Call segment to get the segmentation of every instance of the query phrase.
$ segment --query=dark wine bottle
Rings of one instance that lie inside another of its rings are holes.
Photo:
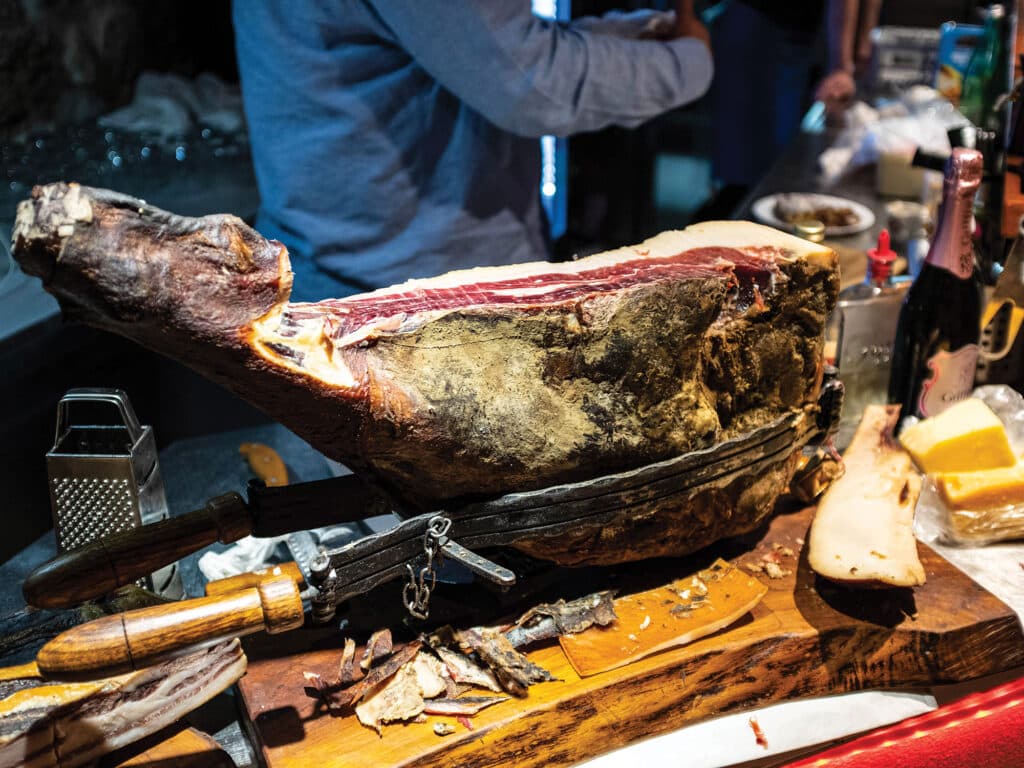
[[[972,218],[973,200],[983,173],[982,153],[972,149],[956,148],[946,164],[942,203],[935,235],[920,273],[911,286],[901,308],[895,340],[888,401],[902,405],[902,415],[933,416],[969,395],[973,387],[977,359],[981,301],[972,242]]]

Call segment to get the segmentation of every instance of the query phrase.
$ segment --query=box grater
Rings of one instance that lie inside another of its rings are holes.
[[[150,426],[141,426],[124,391],[110,388],[77,388],[68,391],[59,402],[54,447],[46,454],[52,512],[58,552],[76,549],[94,540],[166,518],[168,512],[163,482],[160,474],[154,433]],[[175,562],[151,574],[141,585],[167,598],[178,599],[184,596],[179,570]],[[85,414],[90,422],[100,421],[95,416],[116,417],[114,422],[76,424],[73,417]]]

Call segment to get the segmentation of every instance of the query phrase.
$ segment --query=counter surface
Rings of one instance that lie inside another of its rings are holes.
[[[719,765],[756,760],[772,765],[780,761],[776,755],[906,718],[976,688],[981,689],[1020,675],[1021,669],[1000,678],[944,688],[928,694],[866,692],[777,705],[755,712],[763,729],[774,735],[771,753],[750,746],[750,712],[715,719],[668,734],[596,759],[592,764],[604,767],[638,764],[676,764],[680,750],[693,757],[692,765]],[[251,474],[237,449],[242,442],[263,442],[274,448],[285,459],[292,481],[310,480],[331,475],[336,468],[299,438],[277,424],[176,442],[161,453],[160,460],[172,514],[180,514],[202,506],[209,497],[231,490],[242,491]],[[865,168],[846,177],[836,189],[825,189],[817,179],[816,164],[819,153],[829,144],[829,134],[822,132],[801,132],[769,174],[751,192],[736,212],[737,218],[749,218],[752,203],[767,193],[808,191],[837,194],[865,204],[877,214],[873,229],[835,242],[842,250],[857,254],[872,246],[885,221],[884,202],[874,193],[874,171]],[[943,555],[1024,616],[1024,585],[1019,577],[1024,558],[1024,545],[1012,544],[977,550],[934,547]],[[230,694],[226,694],[190,715],[190,723],[216,736],[239,766],[255,765],[255,757],[235,718]],[[30,570],[54,554],[53,533],[48,533],[0,567],[0,609],[6,616],[23,608],[18,586]],[[187,591],[192,595],[201,594],[203,581],[194,555],[181,563]],[[19,663],[35,654],[35,648],[26,646],[17,654],[3,658],[5,664]],[[859,280],[855,256],[848,257],[843,283]],[[809,725],[812,711],[815,725]]]

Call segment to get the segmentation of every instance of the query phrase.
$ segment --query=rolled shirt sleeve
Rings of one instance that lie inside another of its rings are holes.
[[[437,4],[416,0],[371,0],[372,7],[400,44],[441,85],[497,126],[520,136],[563,135],[615,125],[631,128],[665,111],[700,98],[709,87],[713,70],[710,52],[702,42],[687,37],[670,40],[635,40],[612,34],[601,34],[588,24],[561,24],[534,17],[526,1],[446,0]]]

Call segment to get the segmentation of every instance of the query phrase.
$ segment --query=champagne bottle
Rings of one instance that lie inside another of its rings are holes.
[[[981,153],[973,149],[955,148],[946,165],[942,203],[935,235],[920,273],[909,289],[901,307],[896,336],[889,389],[889,402],[902,404],[902,415],[935,416],[972,391],[977,359],[981,302],[972,243],[972,201],[982,177],[983,161]]]

